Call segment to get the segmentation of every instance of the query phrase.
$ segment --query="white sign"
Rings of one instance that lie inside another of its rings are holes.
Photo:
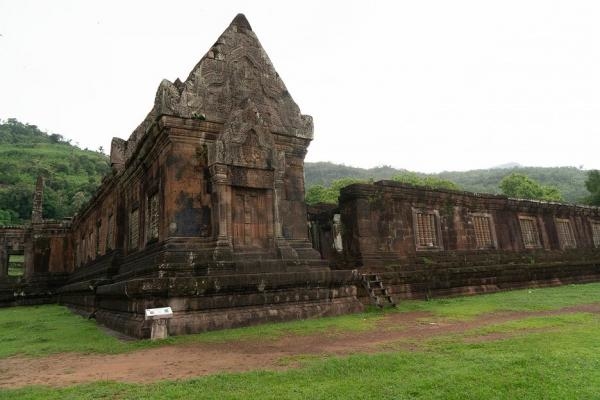
[[[147,320],[162,319],[167,319],[172,318],[173,314],[171,307],[163,307],[159,308],[145,309],[145,319]]]

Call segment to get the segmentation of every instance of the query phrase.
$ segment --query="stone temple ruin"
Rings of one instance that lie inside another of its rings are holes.
[[[312,119],[299,110],[244,16],[239,14],[184,81],[164,81],[159,85],[153,109],[127,140],[113,139],[110,158],[112,169],[91,200],[72,220],[54,221],[42,219],[43,180],[37,181],[31,225],[0,228],[0,306],[57,302],[130,336],[149,337],[150,325],[143,319],[146,308],[171,307],[174,316],[168,321],[169,334],[183,334],[258,323],[357,312],[370,302],[381,305],[408,298],[483,292],[519,287],[600,280],[600,209],[512,199],[498,196],[418,188],[385,181],[370,185],[353,185],[342,190],[339,206],[305,207],[303,161],[313,134]],[[20,278],[7,276],[8,259],[15,254],[24,254],[24,275]]]

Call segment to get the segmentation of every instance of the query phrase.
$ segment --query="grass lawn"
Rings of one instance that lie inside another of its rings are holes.
[[[143,385],[102,382],[65,388],[33,387],[15,390],[0,390],[0,399],[125,399],[204,398],[225,399],[252,398],[269,399],[524,399],[600,399],[600,316],[592,313],[575,312],[567,314],[536,316],[475,329],[464,333],[435,337],[420,343],[416,350],[408,351],[401,346],[383,349],[381,354],[343,357],[307,357],[300,368],[281,372],[256,372],[216,375],[183,381],[166,381],[151,385]],[[94,323],[72,315],[66,310],[57,306],[0,309],[0,358],[19,353],[35,356],[66,351],[115,353],[162,344],[145,341],[121,343],[98,330]],[[493,311],[529,311],[548,310],[600,301],[600,283],[543,289],[526,290],[463,298],[403,302],[396,313],[412,310],[427,311],[442,317],[465,319]],[[195,341],[266,340],[289,334],[307,334],[332,330],[369,330],[384,314],[374,311],[356,315],[268,325],[168,339],[165,344]],[[471,340],[488,334],[497,336],[494,341]]]
[[[508,291],[483,295],[433,299],[428,301],[401,301],[398,307],[398,311],[427,311],[439,316],[443,316],[453,319],[468,319],[486,313],[501,311],[537,311],[552,310],[582,304],[600,302],[600,282],[581,285],[570,285],[548,288],[544,288]]]
[[[271,340],[286,335],[294,334],[298,335],[337,331],[356,331],[367,330],[373,327],[375,323],[383,317],[383,313],[375,310],[364,313],[317,319],[294,321],[276,324],[267,324],[250,327],[210,332],[200,334],[174,337],[161,341],[140,340],[125,342],[108,335],[99,328],[95,321],[86,319],[74,314],[64,307],[55,305],[42,305],[44,306],[18,307],[0,309],[0,359],[14,355],[41,356],[57,353],[68,352],[113,354],[160,346],[194,342],[221,342],[241,340]]]

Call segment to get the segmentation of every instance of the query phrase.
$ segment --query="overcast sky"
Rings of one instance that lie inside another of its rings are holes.
[[[306,161],[328,161],[363,167],[385,165],[425,172],[486,168],[512,161],[531,166],[579,166],[600,169],[600,1],[480,1],[269,1],[48,1],[0,0],[0,119],[14,117],[76,141],[81,147],[109,149],[112,136],[127,138],[150,110],[161,79],[185,78],[239,11],[245,14],[302,112],[313,116],[316,128]]]

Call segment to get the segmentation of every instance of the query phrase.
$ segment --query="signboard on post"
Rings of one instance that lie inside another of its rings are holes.
[[[164,339],[168,337],[168,331],[167,320],[173,317],[173,312],[171,307],[163,307],[159,308],[145,309],[145,320],[149,320],[152,321],[151,332],[151,340]]]

